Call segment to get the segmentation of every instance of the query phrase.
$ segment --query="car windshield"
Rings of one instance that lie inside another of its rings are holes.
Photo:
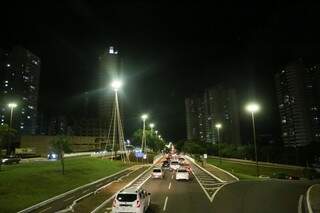
[[[154,169],[153,172],[160,173],[162,171],[159,169]]]
[[[171,162],[171,165],[178,165],[179,163],[175,161]]]
[[[118,194],[117,199],[118,201],[125,202],[132,202],[136,200],[137,199],[137,195],[135,194]]]
[[[183,169],[177,171],[181,173],[188,172],[187,170]]]

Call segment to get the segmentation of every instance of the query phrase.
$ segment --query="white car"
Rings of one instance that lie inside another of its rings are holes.
[[[149,207],[151,202],[151,197],[149,192],[148,194],[145,190],[132,187],[134,188],[128,188],[121,191],[117,194],[113,202],[112,211],[112,213],[124,213],[128,212],[137,213],[145,213],[146,211]]]
[[[162,169],[158,168],[154,168],[152,173],[151,177],[156,179],[157,178],[163,179],[164,177],[164,173]]]
[[[170,163],[170,169],[176,171],[179,167],[180,169],[180,166],[179,161],[175,160],[172,160]]]
[[[177,170],[175,175],[175,179],[178,180],[189,180],[190,176],[188,170],[184,168],[180,168],[178,169]]]

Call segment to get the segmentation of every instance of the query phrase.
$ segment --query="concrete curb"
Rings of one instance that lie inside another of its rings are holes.
[[[238,181],[239,181],[239,178],[229,172],[214,165],[208,163],[208,165],[221,171],[229,175]]]
[[[90,212],[92,213],[96,213],[107,205],[120,191],[128,187],[134,183],[136,181],[150,170],[154,166],[152,165],[151,164],[150,168],[147,169],[133,180],[129,183],[114,194],[106,200],[96,208],[92,211]]]
[[[81,189],[92,185],[104,180],[120,174],[136,166],[135,164],[134,166],[124,169],[118,172],[103,178],[99,179],[95,181],[81,186],[74,189],[68,191],[62,194],[60,194],[51,198],[34,205],[27,208],[19,211],[18,213],[27,213],[39,208],[49,203],[61,198],[74,192]]]
[[[155,162],[149,166],[151,167],[147,169],[133,180],[124,187],[119,190],[119,191],[114,194],[109,198],[106,200],[95,209],[92,211],[90,212],[92,213],[96,213],[100,210],[105,207],[105,205],[111,201],[120,191],[128,187],[134,183],[136,181],[150,170],[151,170],[156,163],[160,160],[162,159],[163,155],[160,157],[153,161]],[[141,185],[137,188],[139,188],[143,185],[145,181],[144,182],[140,184]]]
[[[186,158],[191,161],[199,168],[205,172],[212,177],[216,179],[222,183],[228,182],[226,181],[225,181],[219,178],[208,171],[195,162],[195,160],[189,156],[185,155]]]
[[[310,199],[310,193],[312,189],[316,186],[320,185],[320,184],[315,184],[311,186],[310,186],[307,191],[306,193],[306,197],[307,209],[308,213],[312,213],[315,211],[313,211]]]

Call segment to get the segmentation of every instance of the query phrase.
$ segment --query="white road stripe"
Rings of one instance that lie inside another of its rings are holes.
[[[74,198],[74,196],[73,196],[71,197],[70,197],[64,200],[64,202],[68,201]]]
[[[168,187],[169,191],[171,187],[171,182],[170,182]]]
[[[163,210],[164,211],[166,211],[167,202],[168,200],[168,196],[166,196],[164,205]]]
[[[88,189],[84,191],[81,193],[83,194],[89,191],[91,189]]]
[[[302,213],[302,205],[303,199],[303,195],[301,194],[299,198],[298,207],[298,213]]]
[[[38,212],[40,213],[44,212],[52,208],[53,207],[49,207],[40,211]]]
[[[172,175],[171,179],[173,179],[174,175]]]

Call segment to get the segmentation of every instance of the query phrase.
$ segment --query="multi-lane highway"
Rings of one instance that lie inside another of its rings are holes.
[[[79,191],[68,195],[54,202],[37,209],[33,212],[56,212],[60,210],[64,212],[111,212],[112,201],[115,193],[124,187],[132,186],[137,187],[141,187],[151,193],[151,204],[148,210],[149,213],[162,212],[214,212],[231,213],[235,212],[239,213],[268,212],[282,213],[303,212],[302,205],[303,196],[308,188],[314,182],[306,181],[284,181],[276,180],[254,181],[237,181],[232,177],[228,177],[228,174],[221,174],[221,170],[217,168],[210,168],[210,172],[206,171],[200,166],[190,162],[193,172],[189,181],[176,181],[174,172],[166,170],[164,179],[150,179],[152,167],[142,169],[138,167],[129,170],[112,179],[118,178],[117,181],[106,180],[82,189]],[[80,197],[84,196],[88,193],[92,194],[84,199],[79,200],[73,208],[69,208],[72,203]],[[102,190],[97,193],[91,193],[104,186]]]
[[[190,181],[175,181],[174,172],[166,171],[164,179],[153,179],[149,178],[141,187],[151,193],[151,205],[148,211],[149,213],[162,212],[194,212],[244,213],[264,212],[285,213],[303,212],[303,205],[301,202],[303,195],[312,182],[308,181],[288,181],[276,180],[254,181],[241,181],[225,182],[218,177],[214,178],[193,164],[192,163],[193,174]],[[111,203],[101,212],[111,212]]]

